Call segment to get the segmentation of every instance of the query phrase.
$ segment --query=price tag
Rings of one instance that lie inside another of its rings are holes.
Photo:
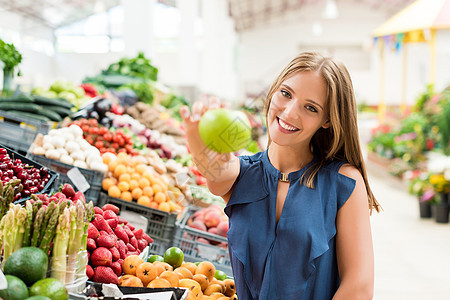
[[[215,261],[219,261],[220,259],[220,249],[214,249],[217,247],[213,247],[206,245],[201,245],[201,243],[198,243],[197,246],[198,256],[199,256],[207,260]]]
[[[141,215],[135,212],[123,210],[120,211],[120,216],[124,218],[135,227],[138,228],[142,228],[145,233],[147,230],[148,223],[148,219]]]
[[[164,292],[147,293],[139,294],[124,294],[121,299],[130,299],[130,298],[134,299],[138,299],[157,300],[170,300],[175,298],[174,292],[172,291],[168,291]]]
[[[83,192],[83,193],[89,189],[90,187],[90,185],[84,176],[80,171],[78,168],[74,167],[67,172],[67,175],[72,182],[78,190]]]

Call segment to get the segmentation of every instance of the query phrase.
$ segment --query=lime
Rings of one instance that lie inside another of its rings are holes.
[[[201,117],[199,124],[199,132],[203,141],[210,149],[220,153],[224,153],[235,152],[247,146],[251,140],[251,126],[247,116],[243,112],[220,108],[209,110]]]
[[[150,256],[147,260],[147,262],[154,263],[152,262],[159,261],[164,262],[164,258],[162,256],[158,255],[154,255]]]
[[[26,299],[27,300],[53,300],[49,298],[48,297],[39,295],[40,296],[33,296]]]
[[[60,281],[54,278],[46,278],[38,281],[31,286],[29,290],[31,296],[45,296],[53,300],[68,300],[69,298],[68,293],[66,289],[64,284]]]
[[[27,286],[30,286],[37,281],[46,277],[47,270],[48,266],[48,256],[44,252],[44,251],[36,247],[24,247],[17,250],[9,256],[5,264],[4,269],[4,274],[14,275],[18,277],[24,281]]]
[[[182,265],[184,259],[184,255],[181,249],[177,247],[171,247],[166,250],[164,254],[164,262],[165,262],[171,265],[175,268],[176,268]]]
[[[223,280],[222,281],[228,278],[227,277],[227,276],[225,272],[218,270],[216,270],[215,273],[214,277],[219,280]]]
[[[13,300],[22,300],[28,298],[28,289],[25,283],[19,278],[15,276],[11,275],[6,275],[5,278],[6,278],[8,287],[4,290],[0,290],[0,298],[4,299]]]

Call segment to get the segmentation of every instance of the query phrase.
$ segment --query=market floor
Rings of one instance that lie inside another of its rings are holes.
[[[375,195],[385,210],[378,214],[374,212],[371,218],[375,257],[375,285],[374,300],[400,300],[404,299],[413,300],[439,300],[450,299],[450,224],[439,224],[430,219],[419,219],[417,199],[406,192],[406,186],[398,179],[390,175],[382,167],[368,161],[369,182]]]

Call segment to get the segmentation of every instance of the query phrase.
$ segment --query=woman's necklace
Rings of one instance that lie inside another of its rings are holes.
[[[291,181],[288,178],[288,173],[284,173],[280,172],[280,176],[279,181],[288,183]]]

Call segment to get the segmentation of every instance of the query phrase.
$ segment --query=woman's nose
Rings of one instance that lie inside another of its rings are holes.
[[[296,104],[296,101],[289,101],[286,105],[284,110],[283,113],[285,116],[292,120],[295,120],[299,118],[298,113],[298,108]]]

